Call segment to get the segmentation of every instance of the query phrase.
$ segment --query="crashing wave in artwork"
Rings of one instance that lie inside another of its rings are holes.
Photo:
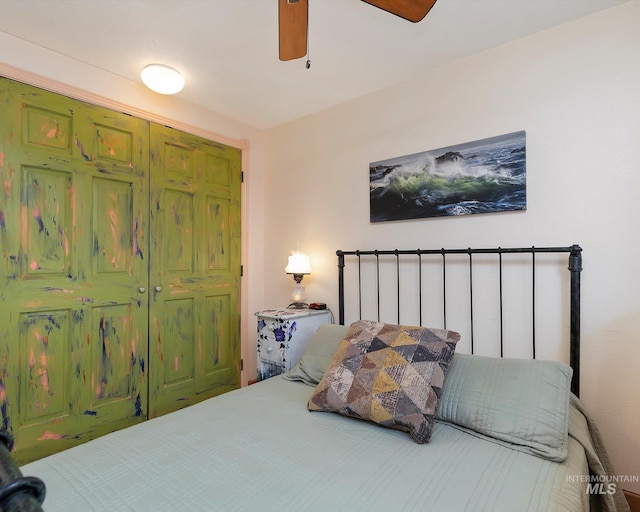
[[[526,155],[525,132],[521,131],[477,141],[371,163],[370,168],[370,221],[377,222],[417,218],[526,210]]]

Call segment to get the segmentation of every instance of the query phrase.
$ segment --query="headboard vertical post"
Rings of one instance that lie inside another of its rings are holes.
[[[395,252],[396,264],[396,276],[397,282],[396,280],[397,303],[397,324],[400,324],[401,299],[400,284],[400,269],[399,252],[396,248]]]
[[[345,321],[344,288],[344,268],[345,264],[344,255],[343,251],[339,250],[336,253],[338,257],[338,287],[339,309],[339,324],[343,326]]]
[[[471,248],[468,249],[469,263],[469,294],[470,328],[470,344],[471,354],[474,354],[474,311],[473,304],[474,306],[473,295],[473,257]]]
[[[443,317],[443,328],[447,330],[447,310],[446,306],[447,304],[446,291],[447,287],[446,278],[446,252],[444,248],[441,249],[442,261],[442,295]]]
[[[581,247],[577,245],[572,245],[569,259],[569,268],[571,277],[570,290],[570,364],[573,369],[573,374],[571,386],[572,392],[579,397],[580,385],[580,295],[581,291],[580,287],[581,283],[582,260]]]

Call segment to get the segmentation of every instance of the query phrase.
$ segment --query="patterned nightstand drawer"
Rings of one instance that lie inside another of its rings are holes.
[[[286,351],[289,346],[289,342],[285,340],[292,338],[290,336],[286,336],[281,339],[281,341],[276,340],[275,334],[268,328],[262,331],[263,333],[259,339],[259,347],[258,352],[261,360],[277,363],[282,363],[286,356]]]
[[[259,381],[288,371],[299,361],[308,344],[320,325],[332,322],[332,315],[330,310],[298,310],[281,309],[277,310],[267,310],[256,313],[258,320],[257,358],[258,362],[257,377]]]

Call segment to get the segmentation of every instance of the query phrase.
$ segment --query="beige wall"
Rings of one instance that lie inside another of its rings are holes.
[[[312,257],[312,275],[305,279],[309,296],[336,308],[335,249],[547,245],[581,244],[584,249],[582,333],[582,398],[602,428],[619,474],[640,474],[640,274],[640,200],[640,2],[632,2],[494,49],[405,83],[268,131],[265,191],[265,225],[271,228],[265,236],[265,307],[287,304],[291,282],[283,271],[289,251],[298,246]],[[519,130],[527,130],[527,211],[520,212],[373,224],[369,223],[368,162],[471,141]],[[624,486],[639,493],[639,483]]]

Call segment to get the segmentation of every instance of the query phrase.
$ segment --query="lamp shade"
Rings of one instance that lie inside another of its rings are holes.
[[[289,274],[310,274],[310,264],[309,257],[303,253],[297,251],[292,253],[292,255],[288,257],[288,263],[285,268],[285,272]]]
[[[144,84],[150,89],[158,93],[168,95],[175,94],[183,89],[185,83],[184,79],[178,71],[168,66],[160,64],[149,64],[141,71],[141,78]]]

